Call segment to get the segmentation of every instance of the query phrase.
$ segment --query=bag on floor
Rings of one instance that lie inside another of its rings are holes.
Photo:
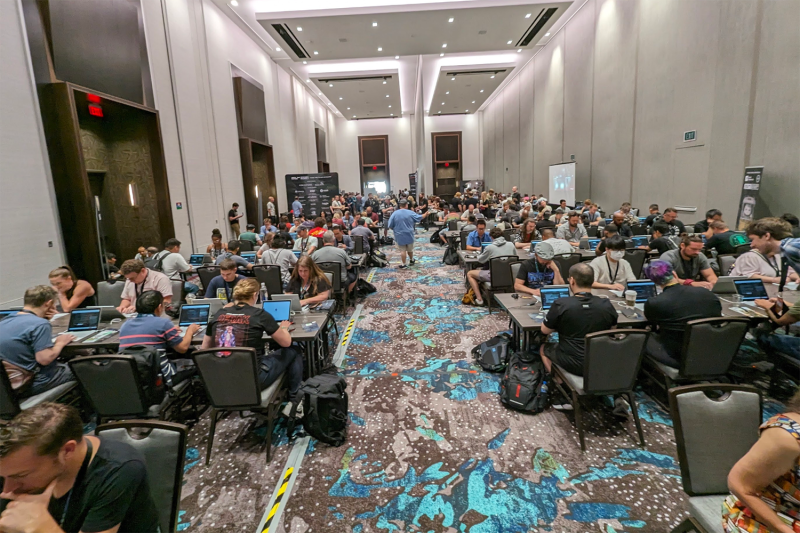
[[[385,261],[387,260],[387,257],[385,253],[380,250],[376,249],[375,249],[370,253],[375,256]]]
[[[442,263],[449,265],[455,265],[459,264],[459,257],[457,251],[453,247],[449,246],[444,253]]]
[[[366,281],[365,279],[359,278],[357,282],[357,291],[363,292],[367,294],[371,294],[377,292],[377,288],[372,284]]]
[[[431,235],[430,239],[430,243],[433,244],[441,244],[440,233],[441,230],[437,230]]]
[[[151,405],[160,404],[164,399],[166,392],[166,388],[161,371],[161,363],[159,355],[156,349],[151,346],[143,345],[134,345],[123,349],[120,353],[122,355],[129,355],[134,358],[142,387],[146,404]]]
[[[345,379],[336,373],[322,373],[305,381],[299,389],[297,402],[303,401],[303,425],[306,433],[316,439],[333,446],[340,446],[345,442],[348,413],[348,396],[345,390],[347,385]],[[296,411],[296,404],[292,409],[291,418],[294,418]]]
[[[382,245],[393,245],[394,243],[394,239],[391,237],[386,236],[386,237],[381,238],[380,241]]]
[[[509,407],[517,410],[535,413],[540,413],[546,408],[548,400],[547,389],[542,387],[544,376],[544,366],[540,359],[532,363],[524,363],[512,352],[510,356],[507,368],[501,383],[500,395],[502,403]]]
[[[512,337],[505,332],[487,341],[480,344],[472,349],[472,355],[475,362],[485,370],[491,372],[500,372],[505,369],[509,358],[509,354],[512,353]]]
[[[467,305],[477,305],[475,294],[473,289],[470,287],[462,298],[462,304]]]
[[[384,258],[382,258],[376,255],[370,255],[367,261],[367,265],[370,267],[384,268],[388,266],[388,261]]]

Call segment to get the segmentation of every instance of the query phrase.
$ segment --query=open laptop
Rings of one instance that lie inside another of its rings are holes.
[[[757,299],[769,299],[764,282],[760,279],[739,279],[734,281],[734,283],[737,293],[742,296],[743,301],[753,301]]]
[[[542,310],[549,310],[553,302],[558,299],[568,297],[570,296],[569,287],[568,285],[556,285],[554,286],[542,287],[540,290]]]
[[[87,309],[98,309],[101,311],[100,318],[100,322],[110,322],[115,319],[123,320],[126,319],[126,316],[117,310],[117,308],[113,306],[87,306]]]
[[[649,240],[647,236],[635,236],[630,239],[633,243],[635,247],[644,246],[648,244]]]
[[[588,243],[590,251],[591,250],[596,250],[601,240],[602,239],[596,238],[592,239],[588,239]]]
[[[655,283],[648,280],[638,280],[636,281],[631,281],[627,282],[627,290],[633,290],[637,293],[635,307],[643,312],[644,309],[644,303],[651,297],[657,296]]]
[[[210,304],[185,304],[181,306],[178,326],[180,327],[182,336],[185,335],[187,326],[191,324],[197,324],[201,326],[201,328],[196,334],[203,330],[206,325],[208,324],[210,315]]]
[[[745,280],[749,279],[745,277],[733,276],[722,276],[719,277],[712,290],[713,293],[718,294],[733,294],[738,293],[734,282],[738,280]]]
[[[481,250],[483,250],[488,246],[492,244],[492,242],[481,242]]]
[[[0,310],[0,321],[10,316],[12,316],[16,315],[19,311],[20,310],[6,309],[4,310]]]
[[[239,255],[251,264],[255,264],[256,262],[257,257],[256,256],[256,252],[243,252]]]
[[[289,320],[290,316],[291,302],[284,300],[269,300],[262,303],[263,310],[271,315],[277,323],[278,322]]]
[[[70,314],[69,324],[67,330],[58,335],[68,334],[73,335],[77,342],[96,332],[100,323],[101,310],[96,308],[88,309],[79,309],[73,310]]]
[[[194,299],[194,305],[209,305],[209,317],[215,316],[218,311],[227,303],[225,300],[217,298],[204,298],[200,299]]]
[[[530,241],[530,250],[529,248],[530,253],[534,253],[535,251],[535,247],[538,243],[543,242],[540,240]]]
[[[201,266],[204,264],[204,260],[205,254],[191,254],[190,257],[189,263],[193,266]]]
[[[298,294],[276,294],[271,296],[271,301],[287,301],[291,302],[291,312],[300,312],[302,309],[300,299]]]

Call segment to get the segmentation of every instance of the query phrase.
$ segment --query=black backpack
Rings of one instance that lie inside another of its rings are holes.
[[[501,400],[505,405],[516,410],[540,413],[546,408],[548,399],[547,387],[542,387],[545,373],[543,363],[539,360],[532,363],[522,362],[516,355],[512,353],[504,376],[501,382],[501,388],[500,392]]]
[[[457,250],[451,246],[449,246],[445,249],[442,261],[444,264],[451,265],[455,265],[459,264],[459,258]]]
[[[135,360],[144,395],[145,401],[148,406],[153,405],[160,404],[165,397],[166,389],[160,366],[160,359],[157,350],[151,346],[141,345],[134,345],[123,349],[120,354],[132,356]]]
[[[361,298],[366,297],[370,294],[377,292],[377,288],[372,284],[361,278],[358,278],[355,290],[357,294],[357,296]]]
[[[348,396],[345,390],[347,385],[345,379],[336,373],[323,373],[304,381],[299,390],[299,396],[303,402],[303,425],[307,434],[320,441],[333,446],[341,446],[346,438],[346,427],[348,415]],[[291,417],[294,417],[296,408],[293,408]]]
[[[170,253],[165,253],[162,251],[147,259],[144,263],[148,269],[160,272],[163,270],[163,260]]]
[[[472,349],[472,354],[475,362],[485,370],[491,372],[500,372],[504,370],[509,359],[509,355],[512,351],[512,337],[505,332],[487,341],[480,344]]]
[[[441,244],[440,233],[441,230],[437,230],[431,235],[430,239],[430,243],[433,244]]]

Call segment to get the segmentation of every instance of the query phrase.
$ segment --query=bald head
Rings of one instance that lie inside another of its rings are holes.
[[[591,292],[591,288],[594,281],[594,270],[585,262],[574,264],[569,270],[569,282],[573,292],[584,291]]]

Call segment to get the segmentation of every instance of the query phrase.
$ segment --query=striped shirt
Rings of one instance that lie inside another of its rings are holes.
[[[167,346],[172,347],[184,341],[180,330],[167,317],[159,317],[149,314],[139,314],[138,316],[127,320],[121,326],[119,336],[119,351],[134,345],[144,345],[151,346],[156,349],[162,349],[166,350]],[[169,384],[177,370],[176,365],[169,360],[166,353],[162,353],[159,361],[162,375]]]

